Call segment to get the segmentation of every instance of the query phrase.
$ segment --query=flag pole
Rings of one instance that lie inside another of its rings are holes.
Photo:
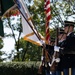
[[[58,65],[58,62],[55,61],[55,59],[59,58],[59,52],[55,51],[54,52],[51,64],[50,70],[53,72],[55,71]],[[58,46],[58,39],[59,41],[58,37],[58,34],[59,30],[57,25],[56,32],[56,46]]]

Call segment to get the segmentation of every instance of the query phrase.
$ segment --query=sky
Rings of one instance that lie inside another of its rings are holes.
[[[10,53],[10,49],[11,49],[15,46],[13,44],[15,43],[14,39],[10,37],[5,37],[7,38],[3,38],[4,46],[2,50],[6,51],[6,48],[8,50],[7,53],[9,51]],[[12,33],[10,28],[4,28],[4,32],[8,33],[6,34]]]
[[[0,50],[3,51],[8,55],[3,55],[2,58],[7,58],[7,56],[12,52],[10,51],[15,50],[15,41],[13,37],[4,37],[3,39],[2,37],[4,45],[2,49]],[[12,34],[12,30],[4,25],[4,33],[8,34]],[[19,33],[16,31],[13,32],[17,35],[15,35],[16,41],[18,37],[18,35]],[[16,24],[17,18],[16,16],[15,18],[12,22],[12,24]],[[11,61],[7,59],[6,61]],[[5,24],[6,24],[6,23],[5,22]]]
[[[4,46],[1,50],[6,52],[8,55],[11,51],[12,49],[13,51],[15,42],[13,38],[5,38],[3,39],[4,45]]]
[[[10,37],[5,37],[7,38],[3,38],[4,47],[0,50],[3,51],[8,55],[3,55],[2,58],[7,58],[7,57],[11,52],[11,51],[15,49],[14,46],[15,48],[15,42],[14,38]],[[12,33],[10,28],[4,28],[4,32],[8,33],[6,34]],[[8,59],[6,59],[6,61],[11,61]]]
[[[14,31],[15,37],[15,38],[14,40],[14,37],[10,37],[9,35],[9,37],[5,37],[3,38],[4,46],[1,50],[2,51],[3,51],[8,55],[3,55],[2,58],[7,58],[7,57],[12,51],[13,49],[15,53],[16,52],[15,48],[15,39],[16,39],[16,41],[17,41],[19,34],[19,32],[18,31]],[[11,28],[9,28],[4,25],[4,33],[8,34],[12,34],[12,32]],[[16,26],[17,19],[16,15],[15,18],[11,23],[11,24]],[[3,62],[8,62],[12,61],[12,59],[8,60],[10,59],[7,59]],[[23,37],[23,34],[20,36]],[[19,15],[19,17],[20,17],[20,16]],[[5,24],[6,24],[6,23],[5,22]],[[13,57],[13,56],[12,55],[12,57]]]

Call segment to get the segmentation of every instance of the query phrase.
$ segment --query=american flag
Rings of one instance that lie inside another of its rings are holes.
[[[45,39],[47,44],[51,43],[50,42],[50,38],[49,27],[49,22],[51,17],[51,13],[50,4],[50,0],[45,0],[45,5],[44,6],[46,17],[46,35]]]

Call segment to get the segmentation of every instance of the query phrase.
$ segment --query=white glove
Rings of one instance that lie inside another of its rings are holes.
[[[60,52],[59,51],[60,47],[56,46],[54,46],[54,51]]]
[[[60,58],[56,58],[55,60],[57,63],[60,62]]]
[[[42,55],[41,57],[41,61],[42,61],[44,57]]]

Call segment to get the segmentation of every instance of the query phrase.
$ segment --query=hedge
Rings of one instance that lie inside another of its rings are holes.
[[[0,75],[37,75],[37,72],[40,65],[40,62],[13,62],[11,63],[0,63]]]

